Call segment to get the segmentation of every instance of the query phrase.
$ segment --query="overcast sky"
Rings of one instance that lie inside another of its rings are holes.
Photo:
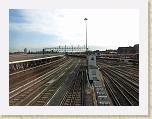
[[[115,48],[116,49],[121,46],[132,46],[139,43],[139,10],[111,9],[104,10],[100,9],[69,9],[65,10],[61,9],[57,10],[21,10],[10,10],[9,15],[9,38],[10,42],[9,43],[10,51],[14,51],[23,50],[24,48],[33,49],[38,49],[48,47],[70,45],[79,46],[77,45],[84,46],[85,44],[85,26],[84,17],[88,18],[87,24],[88,26],[88,45],[91,47],[95,47],[98,49],[102,50]]]

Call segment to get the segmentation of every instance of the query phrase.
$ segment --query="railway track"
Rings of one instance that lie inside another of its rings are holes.
[[[123,63],[116,62],[98,61],[97,64],[99,68],[103,75],[105,86],[106,84],[106,88],[112,100],[114,105],[121,106],[138,106],[139,104],[139,72],[138,67],[134,67],[133,65],[127,65]]]
[[[136,74],[135,74],[125,71],[125,69],[121,69],[117,67],[112,66],[102,63],[98,62],[99,69],[100,68],[107,68],[115,73],[119,74],[121,76],[125,77],[126,79],[127,80],[131,82],[134,82],[136,86],[137,85],[139,84],[139,76],[136,75],[138,75],[137,71]]]
[[[123,84],[127,85],[128,86],[132,89],[136,91],[137,92],[139,92],[139,83],[135,82],[133,81],[135,80],[132,80],[126,77],[126,75],[123,75],[119,72],[115,71],[112,69],[108,68],[104,68],[105,71],[109,73],[107,74],[109,74],[117,80]]]
[[[139,69],[132,67],[127,66],[125,67],[117,67],[117,69],[122,70],[123,70],[123,72],[133,76],[134,77],[138,80],[139,80]]]
[[[84,77],[86,72],[81,70],[79,70],[77,73],[77,74],[72,83],[72,85],[71,85],[62,99],[60,103],[61,106],[83,106],[84,104],[84,95],[85,81],[85,77]],[[79,68],[81,69],[81,67]]]
[[[135,90],[132,88],[130,88],[130,86],[125,84],[124,82],[121,82],[121,79],[117,77],[115,77],[115,75],[111,73],[108,72],[111,72],[103,69],[100,71],[102,71],[104,78],[105,76],[104,82],[108,91],[112,98],[114,105],[123,106],[135,106],[139,105],[139,92]]]
[[[32,68],[29,70],[24,71],[22,72],[16,73],[12,75],[9,75],[10,80],[9,81],[9,85],[10,83],[9,88],[10,93],[13,89],[14,90],[19,87],[26,84],[27,83],[33,80],[34,79],[35,79],[43,75],[51,70],[55,69],[56,68],[60,65],[66,62],[66,60],[70,60],[66,58],[66,59],[64,58],[62,59],[58,59],[60,60],[53,62],[55,63],[51,63],[47,65],[43,65],[33,68]]]
[[[77,64],[76,66],[77,62],[75,62],[72,64],[60,74],[60,76],[55,77],[58,79],[51,85],[46,86],[46,87],[43,91],[27,104],[26,105],[36,106],[49,105],[50,101],[54,98],[63,85],[64,85],[66,78],[69,74],[69,72],[77,66]]]
[[[55,75],[58,76],[58,74],[66,69],[67,66],[71,66],[73,64],[71,64],[73,60],[71,60],[63,64],[59,67],[50,71],[51,72],[48,72],[42,76],[31,81],[22,86],[21,86],[18,88],[14,90],[9,93],[10,97],[9,96],[10,104],[11,105],[23,105],[21,104],[25,101],[24,100],[28,99],[32,100],[30,98],[35,96],[39,93],[36,92],[40,92],[43,88],[44,90],[45,86],[44,84],[45,84],[51,80],[52,82],[52,83],[56,81],[54,80],[52,80]]]
[[[61,68],[62,68],[68,64],[69,63],[73,61],[71,60],[69,60],[69,61],[61,65],[59,66],[61,67],[56,67],[56,68],[44,74],[39,77],[34,79],[35,80],[31,80],[23,85],[19,85],[21,86],[15,88],[14,90],[10,91],[10,94],[15,92],[16,91],[20,90],[26,86],[30,85],[29,84],[33,85],[36,81],[42,81],[40,79],[44,78],[44,79],[50,75],[51,75],[55,72],[56,72]]]
[[[112,71],[118,73],[119,73],[120,76],[123,75],[129,80],[130,79],[132,80],[130,81],[138,84],[139,82],[139,77],[132,75],[129,73],[121,69],[117,68],[111,68]]]
[[[109,92],[109,94],[112,100],[114,105],[119,106],[121,106],[121,100],[120,102],[117,96],[119,95],[115,94],[115,92],[112,88],[111,84],[108,84],[111,82],[107,81],[107,78],[106,80],[104,75],[104,83],[108,92]]]

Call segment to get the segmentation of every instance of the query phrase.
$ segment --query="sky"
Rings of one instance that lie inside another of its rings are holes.
[[[24,48],[30,49],[37,50],[48,47],[63,46],[67,45],[68,46],[84,46],[86,37],[85,27],[85,23],[84,18],[87,18],[88,38],[88,47],[91,49],[97,49],[101,50],[110,49],[116,49],[119,47],[132,46],[139,43],[139,11],[135,9],[55,9],[51,10],[51,9],[47,10],[29,9],[10,9],[9,14],[9,49],[11,52],[16,51],[23,51]]]

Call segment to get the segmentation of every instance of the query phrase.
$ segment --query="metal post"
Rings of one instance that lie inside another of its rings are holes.
[[[45,53],[45,49],[42,50],[44,56]]]
[[[65,46],[65,55],[66,53],[66,44]]]
[[[85,21],[86,31],[86,55],[87,53],[87,20],[89,19],[85,18],[84,21]]]

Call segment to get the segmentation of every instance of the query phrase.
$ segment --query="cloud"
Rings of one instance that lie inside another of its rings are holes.
[[[88,18],[88,43],[89,45],[104,46],[110,46],[115,45],[113,46],[131,45],[139,42],[139,11],[137,10],[104,10],[100,9],[92,10],[91,9],[85,10],[80,9],[78,10],[62,10],[58,9],[60,10],[18,10],[22,16],[22,20],[27,22],[11,22],[10,20],[10,30],[14,31],[25,32],[35,32],[48,35],[52,35],[57,36],[56,43],[53,44],[60,45],[65,45],[63,44],[72,45],[79,45],[77,44],[84,45],[85,43],[85,24],[83,19],[86,17]]]

